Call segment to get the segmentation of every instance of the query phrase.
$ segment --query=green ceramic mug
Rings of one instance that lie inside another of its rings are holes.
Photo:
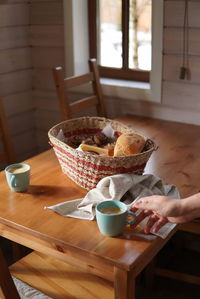
[[[96,216],[97,224],[101,233],[104,235],[112,237],[122,234],[125,225],[129,224],[133,224],[136,220],[136,215],[132,212],[128,211],[127,205],[122,202],[115,200],[107,200],[109,201],[104,201],[96,205]]]
[[[23,192],[27,190],[29,186],[30,176],[30,167],[28,164],[20,163],[15,163],[17,164],[12,164],[6,167],[5,170],[7,182],[11,190],[17,192]]]

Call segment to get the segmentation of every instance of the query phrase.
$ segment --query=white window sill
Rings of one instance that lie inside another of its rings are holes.
[[[102,84],[103,93],[105,96],[116,97],[124,99],[137,100],[151,100],[150,97],[150,83],[142,82],[138,82],[134,81],[105,78],[101,78],[101,86]]]
[[[150,89],[150,84],[145,82],[132,81],[128,80],[115,79],[107,78],[101,78],[100,80],[102,85],[117,86],[133,88],[146,89]]]

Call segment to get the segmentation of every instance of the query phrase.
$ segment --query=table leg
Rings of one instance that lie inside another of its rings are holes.
[[[115,299],[135,299],[136,297],[135,293],[136,281],[135,283],[136,278],[133,272],[124,270],[116,267],[114,269],[114,285],[115,295]]]

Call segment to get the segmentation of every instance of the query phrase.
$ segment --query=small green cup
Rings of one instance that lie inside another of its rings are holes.
[[[123,231],[124,227],[128,224],[133,224],[136,220],[136,215],[132,212],[128,211],[126,204],[116,200],[107,200],[109,201],[104,201],[96,205],[96,216],[97,224],[101,233],[104,235],[112,237],[117,236],[123,233]]]
[[[23,192],[27,190],[29,186],[30,176],[30,167],[28,164],[20,163],[15,163],[17,164],[12,164],[6,167],[5,170],[7,182],[11,190],[17,192]]]

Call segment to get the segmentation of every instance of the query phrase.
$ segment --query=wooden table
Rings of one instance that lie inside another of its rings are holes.
[[[62,172],[52,149],[25,161],[31,166],[31,183],[28,192],[24,193],[17,193],[10,191],[7,185],[4,172],[0,172],[0,183],[1,187],[0,192],[1,203],[0,208],[0,235],[11,240],[38,251],[58,258],[70,263],[86,269],[91,273],[114,282],[115,294],[115,298],[123,299],[130,298],[135,298],[135,280],[137,276],[154,257],[170,238],[174,233],[174,231],[164,240],[153,235],[144,235],[140,228],[134,230],[126,229],[121,237],[112,238],[106,237],[100,234],[95,221],[87,221],[63,217],[49,210],[45,210],[44,207],[56,204],[65,201],[83,197],[86,191],[79,187],[66,176]],[[176,141],[177,133],[173,128],[174,135],[161,136],[161,141],[166,140],[166,142],[161,144],[159,150],[153,154],[146,171],[162,176],[169,183],[176,183],[181,190],[182,196],[197,191],[198,182],[195,176],[197,169],[195,162],[199,164],[199,151],[196,157],[191,145],[185,142],[185,147]],[[162,131],[159,126],[159,123],[155,123],[155,129],[152,137],[157,141]],[[193,145],[200,147],[197,141]],[[190,167],[186,164],[190,160]],[[131,119],[126,119],[130,123]]]

